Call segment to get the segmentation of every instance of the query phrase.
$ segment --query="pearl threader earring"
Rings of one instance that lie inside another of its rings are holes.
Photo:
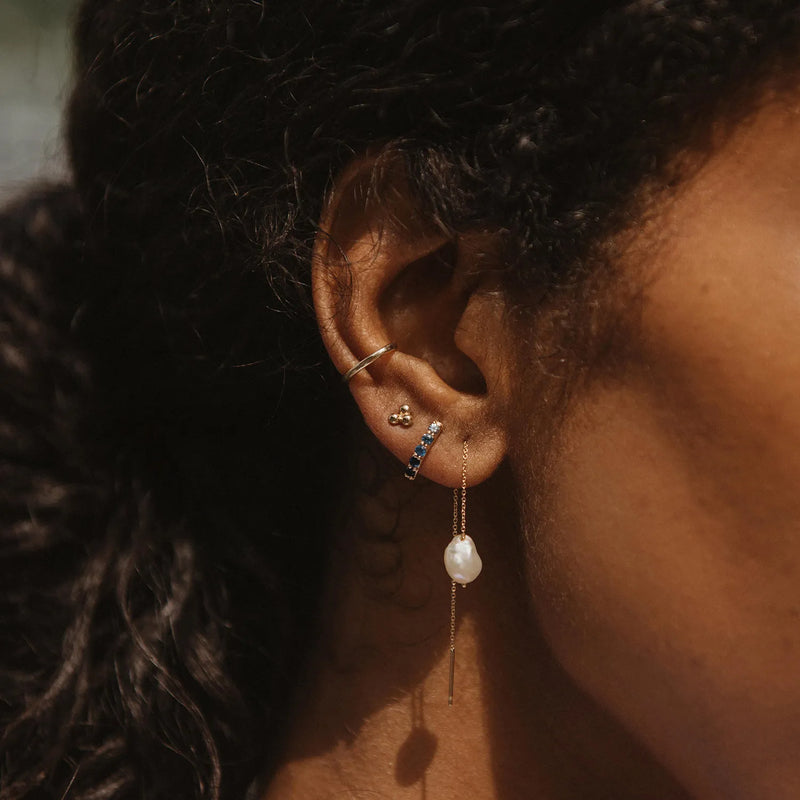
[[[464,587],[477,578],[482,569],[482,561],[472,538],[466,534],[467,475],[468,441],[463,442],[462,473],[459,510],[459,488],[453,488],[453,513],[452,538],[444,552],[444,564],[447,572],[451,579],[450,608],[450,652],[448,705],[452,706],[453,702],[455,669],[455,619],[457,583]]]

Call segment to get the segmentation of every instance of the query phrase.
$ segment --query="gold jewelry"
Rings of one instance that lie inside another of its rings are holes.
[[[468,444],[465,439],[463,446],[460,516],[460,531],[459,527],[459,489],[453,488],[453,515],[452,538],[444,553],[444,565],[451,579],[450,608],[450,656],[448,705],[453,705],[453,699],[455,668],[455,615],[457,582],[464,587],[477,578],[482,569],[482,561],[471,537],[466,534],[467,472]]]
[[[404,427],[410,427],[413,423],[413,416],[408,405],[406,404],[400,406],[398,413],[392,413],[388,418],[389,424],[394,426],[401,425]]]
[[[347,383],[353,376],[370,365],[384,354],[398,348],[396,343],[389,343],[369,355],[360,361],[347,371],[342,377],[343,382]]]
[[[406,469],[403,475],[410,480],[414,480],[429,449],[432,446],[443,429],[442,423],[438,421],[434,421],[428,427],[427,431],[422,435],[420,443],[414,448],[414,452],[410,458]]]

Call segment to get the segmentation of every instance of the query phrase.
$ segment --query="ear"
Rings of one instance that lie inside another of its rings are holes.
[[[313,261],[313,297],[322,337],[334,364],[341,374],[386,343],[395,342],[398,347],[352,377],[348,386],[371,431],[398,459],[400,473],[430,422],[440,420],[444,428],[423,462],[420,474],[446,486],[460,486],[463,441],[469,440],[468,484],[478,484],[494,472],[506,454],[505,410],[509,377],[502,359],[504,299],[491,277],[498,268],[499,238],[483,232],[454,238],[428,221],[411,194],[403,172],[395,163],[366,158],[353,162],[338,179],[327,199],[316,240]],[[410,405],[415,420],[411,428],[390,425],[387,418],[404,404]]]

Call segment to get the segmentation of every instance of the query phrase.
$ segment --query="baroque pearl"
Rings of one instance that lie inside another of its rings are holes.
[[[478,553],[473,540],[469,535],[465,535],[462,541],[461,534],[456,534],[444,552],[444,561],[445,567],[451,579],[463,585],[472,582],[480,574],[482,567],[482,561]]]

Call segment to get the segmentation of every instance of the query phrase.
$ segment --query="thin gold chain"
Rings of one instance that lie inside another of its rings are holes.
[[[450,625],[450,650],[455,651],[455,616],[456,594],[456,581],[451,581],[451,602]]]
[[[461,539],[463,540],[466,534],[466,516],[467,494],[467,468],[468,444],[466,439],[463,444],[462,476],[461,489]]]
[[[451,582],[450,603],[450,659],[448,705],[453,705],[455,661],[456,601],[457,585],[455,579]],[[460,537],[463,542],[466,535],[466,502],[468,445],[465,439],[463,446],[460,515]],[[453,488],[453,517],[452,532],[453,538],[459,534],[459,497],[458,488]]]
[[[451,654],[455,649],[455,618],[456,596],[456,583],[453,579],[451,583],[450,623],[450,648]],[[453,509],[452,536],[455,537],[458,533],[459,505],[459,499],[458,488],[453,488]]]

